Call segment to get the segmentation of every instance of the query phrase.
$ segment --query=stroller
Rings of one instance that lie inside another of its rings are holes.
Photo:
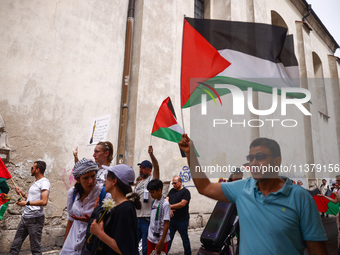
[[[198,251],[198,255],[228,255],[235,254],[233,242],[234,237],[239,224],[238,219],[236,205],[234,204],[223,202],[218,201],[215,206],[213,211],[204,229],[200,238],[202,245]],[[231,252],[230,246],[233,250],[233,254]]]

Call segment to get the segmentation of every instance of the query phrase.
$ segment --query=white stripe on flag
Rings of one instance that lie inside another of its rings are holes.
[[[261,83],[265,83],[266,79],[268,79],[268,85],[278,87],[284,87],[291,86],[295,87],[300,85],[293,83],[292,78],[298,78],[298,67],[290,67],[289,70],[280,63],[275,63],[268,60],[261,59],[241,52],[227,49],[218,51],[222,56],[232,64],[219,74],[216,76],[223,76],[236,78],[260,83],[259,82],[259,79],[261,79]],[[285,82],[281,84],[279,83],[273,83],[273,78],[279,78],[284,80]]]
[[[174,124],[174,125],[167,127],[170,129],[178,133],[183,134],[184,132],[182,128],[179,124]]]

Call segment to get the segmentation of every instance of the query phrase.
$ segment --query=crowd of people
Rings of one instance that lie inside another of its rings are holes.
[[[60,255],[97,254],[139,254],[139,243],[142,239],[142,254],[167,254],[171,246],[171,241],[177,229],[182,237],[185,250],[185,254],[191,254],[190,242],[188,236],[189,208],[190,192],[182,186],[182,179],[176,175],[173,180],[173,187],[167,197],[163,197],[163,183],[159,179],[159,167],[157,159],[154,155],[152,145],[147,149],[152,162],[145,160],[138,164],[140,174],[135,181],[135,173],[132,167],[124,164],[110,166],[113,158],[113,144],[107,141],[98,143],[94,149],[93,160],[84,158],[79,160],[77,147],[73,152],[75,164],[72,173],[76,181],[75,185],[67,191],[67,206],[68,216],[63,246]],[[44,222],[44,212],[43,208],[47,203],[50,190],[50,182],[43,176],[46,168],[46,163],[42,161],[36,161],[31,168],[31,175],[35,177],[35,181],[27,194],[17,187],[15,191],[24,198],[16,204],[25,208],[13,242],[9,254],[19,254],[23,242],[29,235],[32,254],[42,254],[41,245],[41,239]],[[113,208],[105,211],[106,205],[111,203]],[[134,191],[132,188],[135,183]]]
[[[141,240],[143,255],[156,254],[168,254],[176,231],[178,231],[182,239],[184,254],[191,254],[190,240],[188,236],[190,192],[183,186],[181,176],[174,176],[172,180],[172,188],[165,197],[158,163],[151,145],[148,150],[151,161],[145,160],[139,163],[139,176],[135,180],[135,173],[132,167],[124,164],[110,166],[113,158],[113,145],[109,142],[99,142],[94,149],[94,161],[84,158],[79,161],[77,148],[73,151],[75,163],[72,173],[77,183],[67,193],[67,206],[68,216],[64,244],[60,254],[74,255],[83,254],[139,254],[139,244]],[[290,179],[284,180],[279,177],[277,172],[261,172],[262,166],[281,166],[281,152],[278,143],[272,139],[264,138],[255,139],[250,145],[247,159],[252,170],[252,178],[242,179],[242,174],[238,172],[233,175],[228,182],[212,183],[203,172],[192,171],[200,164],[193,149],[193,142],[185,133],[179,143],[181,150],[185,152],[195,186],[200,194],[219,201],[236,203],[240,225],[239,238],[240,242],[239,254],[303,254],[307,250],[309,254],[327,254],[325,243],[327,237],[314,201],[307,191],[298,185],[294,185]],[[42,161],[35,161],[31,169],[31,175],[35,177],[35,181],[27,193],[18,188],[16,190],[24,199],[16,204],[25,208],[9,254],[18,254],[25,239],[29,234],[32,254],[41,254],[41,238],[44,221],[44,213],[43,208],[47,203],[50,190],[50,182],[43,176],[47,165]],[[335,203],[340,202],[340,195],[332,199],[321,191],[320,195]],[[337,176],[337,184],[340,184],[340,176]]]

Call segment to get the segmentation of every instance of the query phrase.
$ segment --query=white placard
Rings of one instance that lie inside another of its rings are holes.
[[[95,145],[99,142],[101,141],[105,141],[106,139],[109,127],[110,120],[111,114],[99,117],[93,119],[91,128],[90,135],[88,141],[88,145]]]

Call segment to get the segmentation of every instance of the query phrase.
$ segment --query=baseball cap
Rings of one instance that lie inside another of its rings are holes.
[[[153,168],[153,166],[151,162],[147,160],[146,160],[142,161],[143,162],[136,164],[140,166],[140,165],[144,167],[147,167],[151,169]]]
[[[103,165],[102,167],[107,170],[114,173],[116,177],[126,185],[131,185],[134,183],[135,175],[133,168],[125,164],[118,164],[120,165],[110,166],[105,166]]]

